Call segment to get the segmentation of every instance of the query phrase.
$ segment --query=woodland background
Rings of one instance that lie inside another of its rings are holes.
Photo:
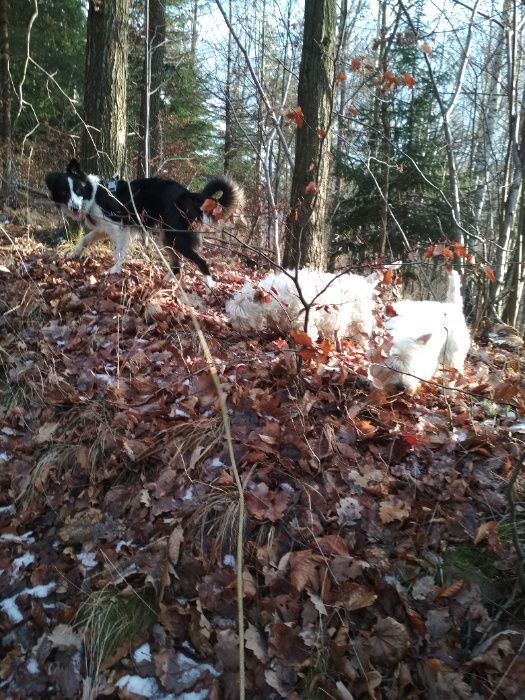
[[[0,698],[207,700],[234,698],[312,700],[523,700],[525,684],[525,527],[523,331],[523,204],[524,72],[522,44],[525,7],[520,2],[353,2],[329,0],[176,0],[0,0],[1,145],[0,297]],[[274,263],[367,271],[400,260],[398,277],[386,274],[379,292],[384,303],[405,291],[439,298],[446,266],[460,268],[473,340],[463,375],[446,394],[437,381],[425,383],[414,397],[388,397],[368,384],[369,352],[344,338],[341,349],[301,334],[244,336],[230,328],[224,304],[249,276],[255,282]],[[180,282],[167,280],[154,250],[135,244],[121,275],[107,275],[111,253],[102,245],[78,260],[66,260],[78,231],[60,217],[44,191],[45,172],[64,169],[72,155],[100,176],[161,174],[198,190],[208,176],[224,171],[244,187],[246,204],[241,217],[207,237],[207,253],[218,286],[206,297],[202,276],[187,267]]]
[[[313,262],[329,269],[402,259],[406,277],[420,278],[428,295],[432,268],[424,264],[429,244],[455,246],[468,270],[465,283],[470,321],[478,328],[488,316],[523,328],[523,135],[523,8],[521,3],[448,2],[443,8],[433,3],[306,3],[265,0],[249,3],[151,0],[147,3],[127,0],[111,3],[56,0],[10,3],[1,1],[2,73],[1,131],[4,196],[8,199],[25,184],[40,186],[46,169],[61,169],[71,155],[81,156],[85,168],[103,176],[157,174],[174,177],[188,186],[198,186],[204,177],[223,171],[239,181],[246,191],[246,221],[240,239],[277,261],[293,266],[298,261],[297,240],[302,235],[302,265]],[[299,70],[304,37],[312,62]]]

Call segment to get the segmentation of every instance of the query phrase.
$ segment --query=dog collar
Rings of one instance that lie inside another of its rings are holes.
[[[103,186],[107,188],[112,193],[116,192],[118,179],[119,179],[117,175],[116,175],[112,178],[102,181]]]

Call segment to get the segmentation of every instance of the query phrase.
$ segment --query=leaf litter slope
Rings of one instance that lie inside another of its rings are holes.
[[[310,344],[300,333],[293,339],[242,337],[229,328],[223,314],[225,301],[245,281],[243,266],[215,261],[218,290],[206,302],[202,278],[186,272],[185,282],[215,360],[227,398],[237,462],[246,491],[245,610],[247,687],[252,698],[520,698],[525,686],[522,613],[512,528],[523,538],[523,529],[510,524],[508,484],[523,447],[519,423],[525,403],[518,354],[477,348],[467,369],[468,391],[444,397],[431,385],[412,399],[389,400],[366,385],[366,357],[348,341],[340,354],[327,344]],[[110,255],[103,251],[72,263],[12,225],[2,247],[2,426],[0,434],[0,581],[2,637],[0,687],[7,698],[77,698],[88,683],[77,615],[82,602],[101,591],[130,597],[154,591],[155,625],[138,630],[97,665],[96,687],[116,697],[235,697],[238,689],[235,548],[239,508],[214,387],[188,312],[154,263],[132,259],[121,276],[105,276]],[[523,501],[522,475],[514,482],[513,499]],[[144,644],[149,652],[136,661]]]

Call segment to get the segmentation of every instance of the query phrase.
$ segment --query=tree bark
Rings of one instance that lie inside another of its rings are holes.
[[[0,0],[0,83],[1,87],[0,110],[0,156],[2,180],[1,187],[2,193],[7,196],[10,192],[11,188],[11,174],[12,162],[11,139],[11,116],[12,98],[11,85],[9,75],[9,41],[8,18],[8,0]]]
[[[327,208],[329,173],[329,152],[334,73],[336,21],[336,0],[305,0],[304,31],[298,90],[298,104],[304,117],[304,125],[297,127],[294,169],[291,188],[290,213],[288,217],[283,265],[290,268],[309,266],[319,268],[326,266]],[[308,188],[310,182],[315,183]]]
[[[103,176],[111,176],[116,172],[123,176],[126,170],[126,150],[127,120],[126,116],[128,57],[128,20],[130,0],[90,0],[88,14],[84,106],[86,127],[82,140],[82,159],[84,168]]]

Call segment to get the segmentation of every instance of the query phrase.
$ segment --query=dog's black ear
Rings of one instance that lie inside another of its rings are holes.
[[[86,179],[86,175],[82,170],[78,161],[74,157],[69,163],[66,171],[70,174],[77,176],[84,180]]]
[[[62,173],[56,172],[50,172],[46,175],[45,180],[46,186],[51,190],[53,189],[57,182],[61,174]]]

